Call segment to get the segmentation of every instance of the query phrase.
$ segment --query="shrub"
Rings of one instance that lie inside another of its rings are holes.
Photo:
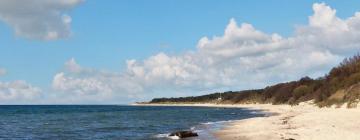
[[[307,85],[303,85],[299,86],[293,90],[293,95],[295,99],[298,99],[308,93],[312,91],[311,90]]]
[[[359,82],[360,82],[360,72],[353,74],[348,78],[344,81],[344,85],[346,86],[350,86]]]

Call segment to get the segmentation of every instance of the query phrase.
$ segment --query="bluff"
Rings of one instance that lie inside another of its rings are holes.
[[[360,53],[352,57],[344,59],[338,66],[331,69],[329,73],[324,76],[314,79],[308,77],[304,77],[299,80],[281,83],[260,89],[239,91],[229,91],[221,93],[214,93],[206,95],[174,98],[155,98],[148,103],[212,103],[235,104],[257,103],[288,104],[295,105],[301,102],[312,100],[314,100],[317,105],[321,106],[328,106],[336,104],[339,105],[346,103],[348,107],[355,107],[360,99]],[[221,100],[217,100],[221,96]]]

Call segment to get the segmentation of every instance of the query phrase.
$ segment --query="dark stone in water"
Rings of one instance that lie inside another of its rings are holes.
[[[198,134],[194,132],[190,131],[177,131],[172,133],[168,136],[179,136],[177,137],[182,138],[193,137],[198,136]]]

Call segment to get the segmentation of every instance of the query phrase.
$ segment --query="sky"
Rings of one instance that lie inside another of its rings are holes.
[[[24,5],[22,0],[1,0],[0,5],[0,104],[126,104],[138,101],[147,101],[155,97],[173,97],[208,94],[208,93],[261,88],[277,83],[300,79],[305,76],[316,78],[322,76],[344,59],[357,53],[360,48],[360,1],[353,0],[343,1],[297,1],[275,0],[262,1],[258,0],[226,0],[222,1],[210,0],[155,0],[151,1],[141,0],[109,0],[105,1],[95,0],[29,0]]]

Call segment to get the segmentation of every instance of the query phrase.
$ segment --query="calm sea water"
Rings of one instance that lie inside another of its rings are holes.
[[[44,105],[40,106],[0,106],[0,139],[44,139],[48,140],[59,139],[109,139],[132,140],[167,139],[166,134],[177,130],[193,130],[199,133],[201,136],[195,139],[214,139],[211,132],[222,127],[225,121],[243,119],[253,117],[262,116],[265,114],[260,114],[253,111],[237,108],[222,108],[200,107],[191,107],[139,106],[93,105],[50,105],[52,106]]]

